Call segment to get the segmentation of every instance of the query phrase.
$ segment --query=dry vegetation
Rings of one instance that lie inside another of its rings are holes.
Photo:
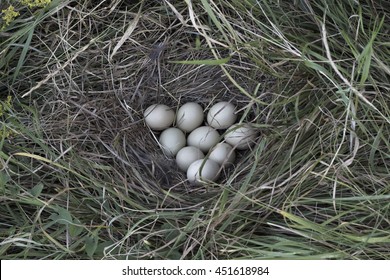
[[[99,259],[388,259],[390,250],[390,149],[390,94],[389,90],[390,58],[388,1],[261,1],[190,0],[182,1],[92,1],[53,1],[44,8],[15,5],[20,14],[0,34],[0,183],[0,258]],[[152,103],[160,102],[176,108],[186,101],[196,101],[206,108],[216,100],[230,100],[241,108],[240,117],[255,124],[260,133],[257,143],[252,150],[241,154],[238,163],[217,184],[193,189],[173,161],[162,154],[152,134],[142,120],[142,111]],[[7,8],[11,1],[1,1],[0,10]]]

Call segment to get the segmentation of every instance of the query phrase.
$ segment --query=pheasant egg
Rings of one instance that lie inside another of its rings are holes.
[[[222,166],[226,166],[233,163],[236,157],[235,151],[233,150],[232,146],[226,143],[218,143],[211,151],[208,158],[215,161],[216,162]]]
[[[201,185],[203,180],[204,181],[213,181],[217,180],[219,176],[219,172],[218,172],[220,168],[219,164],[212,160],[208,159],[204,160],[203,158],[192,163],[189,167],[187,171],[187,177],[189,181],[190,182],[195,185]]]
[[[198,148],[203,152],[208,152],[211,148],[217,144],[220,138],[220,136],[218,132],[213,128],[209,126],[202,126],[197,128],[189,134],[188,139],[187,137],[187,142],[189,146],[193,146]]]
[[[227,143],[240,150],[247,149],[253,144],[256,136],[256,132],[252,126],[248,123],[243,123],[245,124],[236,124],[228,128],[227,132],[224,137],[224,138]]]
[[[212,106],[209,111],[207,115],[207,121],[209,125],[217,129],[225,129],[232,125],[233,125],[237,118],[237,116],[235,113],[235,106],[232,104],[228,102],[219,102]]]
[[[178,152],[178,151],[184,147],[186,143],[186,139],[184,134],[180,129],[176,128],[168,128],[162,132],[159,138],[159,142],[162,148],[166,155],[171,156],[175,156]]]
[[[176,162],[179,168],[183,171],[187,171],[188,167],[194,162],[197,160],[205,158],[203,152],[199,149],[195,147],[191,146],[188,146],[183,148],[177,153],[176,158]]]
[[[162,104],[156,104],[149,106],[144,112],[144,118],[146,123],[151,129],[158,130],[162,130],[171,126],[175,118],[175,114],[174,111],[167,106]]]
[[[204,116],[202,107],[198,104],[193,102],[190,102],[185,104],[180,107],[177,113],[176,120],[176,126],[185,132],[189,132],[193,130],[201,125],[204,119]]]

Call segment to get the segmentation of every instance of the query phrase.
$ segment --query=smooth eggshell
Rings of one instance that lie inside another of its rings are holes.
[[[187,171],[189,166],[194,162],[197,160],[205,158],[203,152],[199,149],[195,147],[191,146],[186,146],[179,151],[176,156],[176,162],[179,168],[183,171]]]
[[[242,124],[236,124],[228,128],[224,138],[227,143],[240,150],[248,149],[254,142],[254,141],[256,137],[256,132],[252,126],[248,123],[244,123]]]
[[[207,153],[210,149],[211,148],[217,144],[220,139],[220,136],[218,132],[213,128],[209,126],[202,126],[195,129],[195,130],[190,133],[187,139],[187,143],[189,146],[193,146],[198,148],[203,152]]]
[[[207,115],[207,119],[208,125],[217,129],[225,129],[232,125],[233,125],[237,118],[237,116],[235,112],[236,107],[231,103],[227,102],[219,102],[217,103],[211,107]]]
[[[233,150],[232,146],[226,143],[218,143],[211,151],[208,158],[215,161],[216,162],[222,166],[227,166],[233,163],[236,157],[235,151]]]
[[[187,177],[190,183],[194,184],[195,185],[201,185],[203,180],[204,181],[213,181],[213,182],[218,179],[220,166],[219,165],[219,164],[212,160],[208,159],[204,160],[203,158],[192,163],[189,167],[187,171]]]
[[[162,148],[166,155],[171,156],[175,156],[181,148],[182,149],[186,144],[186,139],[184,134],[180,129],[176,128],[168,128],[162,132],[159,138],[159,142]]]
[[[204,117],[203,108],[198,104],[193,102],[189,102],[181,106],[178,111],[176,117],[176,126],[185,132],[189,132],[193,130],[201,125],[204,119]]]
[[[162,104],[154,104],[150,106],[144,111],[144,118],[146,123],[151,129],[156,130],[162,130],[167,128],[172,125],[172,124],[175,119],[175,115],[174,111],[167,106]]]

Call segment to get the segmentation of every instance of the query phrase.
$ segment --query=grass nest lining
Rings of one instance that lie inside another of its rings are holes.
[[[383,6],[356,5],[352,0],[325,4],[321,1],[275,4],[268,2],[236,1],[132,1],[119,1],[63,1],[32,13],[36,20],[33,27],[24,24],[29,19],[17,21],[2,33],[4,51],[1,55],[1,89],[14,97],[14,103],[2,121],[3,128],[13,130],[13,136],[1,137],[1,156],[0,257],[5,258],[204,259],[255,258],[389,258],[389,149],[388,66],[387,29],[390,25]],[[188,101],[198,102],[205,108],[218,100],[230,100],[242,109],[239,116],[254,123],[260,135],[253,149],[240,155],[238,163],[218,184],[196,188],[190,187],[174,162],[164,156],[142,118],[142,111],[155,102],[163,103],[175,108]]]

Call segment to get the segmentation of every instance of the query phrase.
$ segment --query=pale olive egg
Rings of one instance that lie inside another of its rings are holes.
[[[191,146],[186,146],[179,151],[176,156],[176,162],[179,168],[183,171],[187,171],[188,167],[194,162],[197,160],[205,158],[203,152],[199,149],[195,147]]]
[[[212,160],[208,159],[201,159],[192,163],[189,167],[187,171],[187,177],[190,183],[194,184],[195,185],[201,185],[203,180],[204,181],[210,181],[214,182],[218,179],[219,175],[219,171],[220,167],[219,164]]]
[[[198,148],[203,152],[207,153],[210,149],[211,148],[217,144],[220,138],[220,136],[218,132],[213,128],[209,126],[201,126],[192,131],[189,135],[187,139],[187,143],[189,146],[193,146]]]
[[[236,124],[228,128],[224,138],[227,143],[240,150],[247,149],[253,144],[256,137],[256,132],[254,128],[248,123],[245,123],[241,124]]]
[[[156,130],[162,130],[167,128],[172,125],[172,124],[175,119],[175,115],[174,111],[167,106],[162,104],[154,104],[150,106],[144,111],[144,118],[146,123],[151,129]]]
[[[208,125],[217,129],[225,129],[232,125],[233,125],[237,118],[237,116],[235,112],[236,107],[231,103],[227,102],[219,102],[217,103],[211,107],[207,115],[207,119]]]
[[[186,139],[184,134],[180,129],[176,128],[168,128],[162,132],[159,138],[159,142],[164,152],[167,156],[175,156],[181,148],[182,149],[186,144]]]
[[[236,157],[235,151],[233,150],[232,146],[226,143],[218,143],[211,151],[208,158],[215,161],[216,162],[220,165],[224,167],[229,165],[233,163]]]
[[[201,125],[204,119],[204,115],[202,107],[198,104],[193,102],[189,102],[181,106],[178,111],[176,117],[176,126],[185,132],[190,132]]]

